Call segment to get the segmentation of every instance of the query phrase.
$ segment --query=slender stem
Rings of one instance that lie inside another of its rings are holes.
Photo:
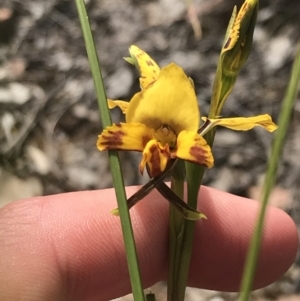
[[[179,265],[180,259],[182,255],[182,248],[183,236],[185,220],[181,213],[172,206],[170,206],[170,224],[169,247],[169,257],[168,280],[168,301],[177,301],[184,300],[184,296],[185,292],[186,284],[178,281],[179,273]],[[171,187],[172,189],[182,200],[184,192],[184,183],[183,179],[176,179],[172,176]]]
[[[144,295],[141,280],[135,244],[129,212],[128,212],[126,196],[123,179],[118,153],[115,151],[109,151],[109,157],[110,165],[119,209],[122,228],[126,252],[133,295],[135,300],[144,300]],[[76,3],[82,29],[93,78],[103,126],[104,127],[111,125],[111,119],[109,110],[107,104],[107,100],[98,58],[86,10],[84,0],[76,0]],[[101,206],[100,201],[98,206]]]
[[[263,190],[261,198],[261,206],[258,219],[252,239],[245,267],[241,289],[240,301],[248,301],[253,282],[261,241],[263,230],[264,219],[266,211],[269,196],[275,182],[278,165],[284,144],[284,142],[290,122],[290,117],[293,109],[296,96],[300,81],[300,43],[298,44],[298,51],[293,66],[289,83],[284,100],[283,101],[282,108],[278,124],[279,128],[277,131],[272,148],[271,156],[268,165],[266,176],[263,187]]]

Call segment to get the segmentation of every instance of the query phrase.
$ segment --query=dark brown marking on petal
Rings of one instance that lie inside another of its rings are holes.
[[[231,37],[230,36],[224,46],[224,49],[228,48],[228,46],[229,46],[231,41]]]
[[[149,161],[149,162],[151,166],[151,172],[152,172],[151,176],[157,176],[163,172],[163,171],[161,168],[161,155],[167,158],[168,161],[171,157],[171,156],[168,144],[166,144],[164,148],[160,148],[159,145],[155,144],[157,145],[152,145],[149,150],[149,151],[152,155]]]
[[[147,143],[151,140],[152,137],[148,135],[146,135],[142,137],[142,143],[143,147],[145,147]]]
[[[115,126],[120,127],[122,127],[122,124],[120,123],[116,123]]]
[[[152,177],[159,175],[161,173],[160,164],[159,147],[158,149],[157,145],[152,145],[149,150],[150,151],[152,155],[150,160],[149,161],[151,168],[151,176],[154,176]]]
[[[146,61],[146,62],[148,66],[154,66],[153,62],[149,60]]]
[[[110,147],[111,149],[115,149],[119,146],[123,145],[122,138],[125,134],[123,131],[113,131],[109,130],[107,131],[110,135],[101,134],[104,141],[99,144],[104,145],[106,145],[108,150]]]
[[[196,160],[198,164],[208,165],[207,164],[207,151],[201,147],[197,146],[192,146],[190,149],[190,155],[194,157]]]

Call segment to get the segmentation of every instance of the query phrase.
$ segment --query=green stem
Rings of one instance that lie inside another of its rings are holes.
[[[130,217],[128,210],[125,190],[120,162],[117,151],[109,151],[109,158],[112,175],[119,209],[127,259],[133,295],[135,300],[144,300],[144,295],[141,280],[135,244]],[[111,126],[111,119],[109,110],[107,104],[107,99],[104,86],[99,62],[87,14],[84,2],[83,0],[76,0],[76,3],[81,25],[93,78],[103,127]],[[100,201],[98,206],[101,206]]]
[[[284,146],[284,142],[290,122],[290,118],[294,105],[300,81],[300,43],[298,46],[298,51],[293,66],[289,83],[284,100],[283,101],[282,108],[278,124],[279,127],[276,134],[272,148],[271,156],[268,165],[266,176],[263,187],[261,199],[261,206],[257,222],[251,242],[249,251],[246,262],[241,288],[242,292],[239,299],[241,301],[247,301],[249,298],[255,272],[263,231],[263,226],[269,195],[274,185],[280,157]]]
[[[168,280],[168,301],[176,301],[183,300],[184,298],[185,289],[186,285],[178,281],[179,273],[179,264],[182,253],[182,247],[185,219],[181,213],[177,210],[176,210],[174,206],[170,205],[170,224],[169,247],[169,257]],[[184,194],[184,182],[182,178],[177,179],[172,177],[171,185],[171,189],[182,199]],[[183,298],[181,297],[183,294]]]

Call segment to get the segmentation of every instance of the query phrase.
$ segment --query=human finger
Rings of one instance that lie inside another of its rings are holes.
[[[130,292],[130,286],[119,218],[113,216],[108,212],[116,206],[114,190],[70,193],[17,202],[3,209],[0,214],[1,252],[1,271],[5,272],[3,287],[0,292],[15,295],[29,296],[27,300],[107,300]],[[208,217],[207,221],[197,221],[189,284],[193,286],[226,290],[238,290],[241,272],[245,255],[258,207],[257,202],[248,200],[207,188],[202,186],[200,196],[200,208]],[[131,210],[132,221],[136,239],[144,286],[146,287],[164,278],[167,264],[168,204],[157,192],[153,192]],[[268,213],[262,251],[255,284],[257,288],[273,281],[286,270],[293,260],[296,251],[297,237],[294,224],[286,214],[272,207]],[[128,196],[136,191],[138,187],[127,188]],[[12,297],[0,300],[15,300]],[[275,263],[279,266],[273,271]],[[287,243],[290,251],[286,252]]]

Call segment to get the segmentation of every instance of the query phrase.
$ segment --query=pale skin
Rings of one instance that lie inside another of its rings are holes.
[[[86,301],[107,300],[130,293],[130,286],[119,218],[111,215],[109,211],[117,206],[113,189],[108,190],[69,193],[44,197],[40,197],[18,201],[0,209],[0,300],[45,301]],[[199,210],[207,215],[208,220],[197,221],[189,281],[189,285],[194,287],[230,291],[237,291],[239,287],[245,255],[259,206],[258,202],[202,186],[200,194]],[[144,287],[148,287],[161,280],[165,280],[167,273],[168,239],[168,202],[161,197],[158,192],[154,191],[130,211],[137,245]],[[269,207],[267,214],[263,242],[254,287],[258,288],[268,285],[277,279],[287,270],[294,260],[298,246],[298,235],[296,227],[291,218],[281,210]],[[138,187],[127,187],[128,196],[137,191]]]

